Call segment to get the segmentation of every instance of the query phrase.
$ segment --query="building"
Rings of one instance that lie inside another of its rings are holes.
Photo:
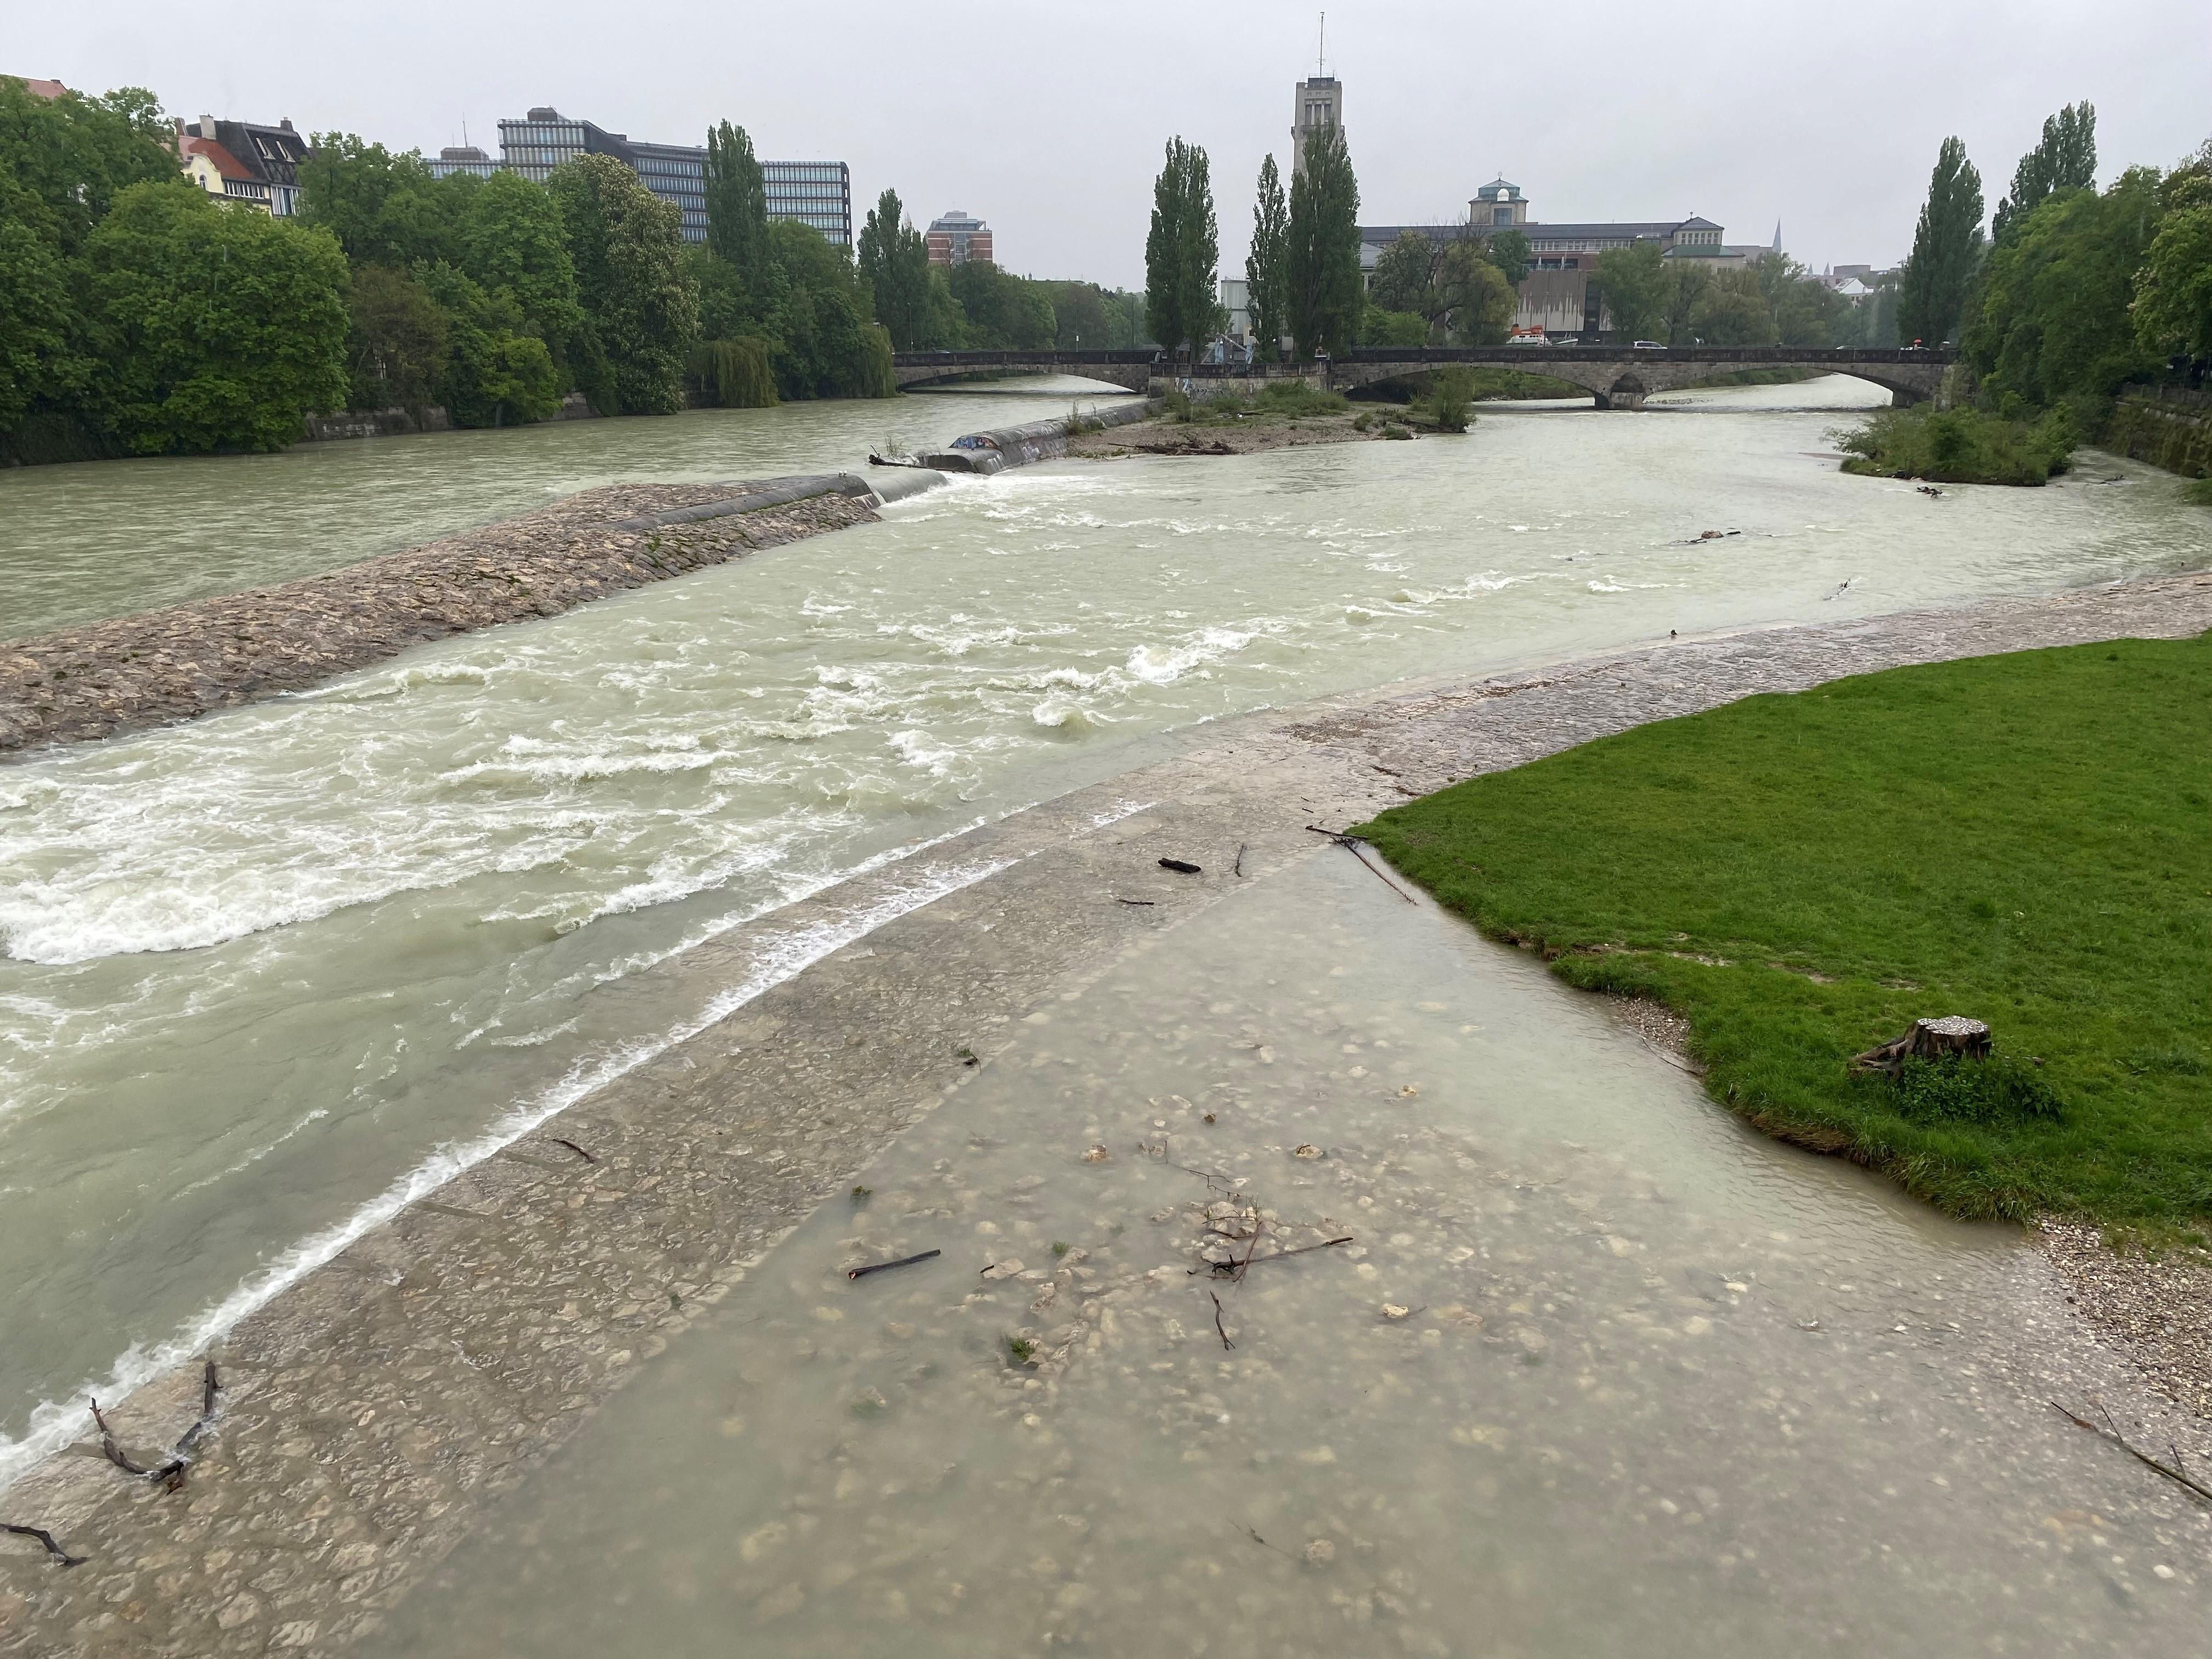
[[[1242,278],[1220,278],[1218,301],[1227,316],[1224,335],[1231,342],[1249,346],[1254,339],[1248,282]]]
[[[31,94],[49,100],[58,99],[69,91],[64,84],[57,80],[42,79],[29,77],[18,77],[23,80],[26,88]]]
[[[298,169],[310,152],[306,140],[285,117],[276,127],[203,116],[197,124],[174,122],[179,161],[187,177],[210,194],[255,205],[277,217],[293,217],[297,212],[300,190]]]
[[[585,154],[607,155],[628,166],[652,193],[679,208],[682,237],[687,242],[703,243],[707,234],[705,148],[637,141],[543,106],[529,110],[522,118],[500,120],[501,160],[495,164],[475,146],[448,148],[428,165],[434,175],[508,170],[542,184],[562,163]],[[764,161],[761,163],[769,217],[808,224],[836,246],[851,247],[853,238],[849,169],[844,162]]]
[[[1511,325],[1516,332],[1597,333],[1609,325],[1600,290],[1591,283],[1602,252],[1644,242],[1656,243],[1666,258],[1697,258],[1719,267],[1740,267],[1768,251],[1763,247],[1728,245],[1723,227],[1700,216],[1663,221],[1546,222],[1531,218],[1531,204],[1517,185],[1500,177],[1481,186],[1470,200],[1467,221],[1458,224],[1361,226],[1361,266],[1369,283],[1382,252],[1409,229],[1437,240],[1490,237],[1508,229],[1518,232],[1529,243],[1529,273],[1519,288],[1520,302]]]
[[[1291,129],[1293,174],[1302,173],[1307,138],[1311,132],[1328,126],[1343,127],[1342,87],[1335,78],[1320,73],[1298,83],[1295,92],[1294,122]]]
[[[961,210],[953,210],[932,222],[925,236],[929,263],[946,268],[971,262],[995,264],[992,233],[988,224]]]

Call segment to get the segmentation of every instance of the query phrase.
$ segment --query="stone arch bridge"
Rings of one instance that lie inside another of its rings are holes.
[[[1549,376],[1588,390],[1600,409],[1640,410],[1647,397],[1717,375],[1751,368],[1791,368],[1852,375],[1887,389],[1900,407],[1935,398],[1955,353],[1948,349],[1767,347],[1632,349],[1616,346],[1547,346],[1543,347],[1362,348],[1333,362],[1244,366],[1172,364],[1164,353],[1145,349],[1090,351],[955,351],[894,354],[894,375],[900,388],[948,383],[978,375],[1043,373],[1084,377],[1139,392],[1164,391],[1180,378],[1192,380],[1194,390],[1254,391],[1267,380],[1292,379],[1339,392],[1393,380],[1421,379],[1454,364],[1502,368]]]

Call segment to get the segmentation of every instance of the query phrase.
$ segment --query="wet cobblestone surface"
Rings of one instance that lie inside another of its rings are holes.
[[[1421,684],[1206,726],[1176,757],[974,832],[906,864],[857,878],[642,975],[622,994],[650,999],[674,975],[734,982],[774,950],[774,933],[860,913],[930,871],[994,872],[875,929],[594,1095],[369,1236],[240,1325],[217,1351],[226,1387],[219,1418],[179,1492],[129,1480],[84,1441],[0,1496],[0,1520],[51,1527],[84,1565],[60,1568],[31,1539],[0,1536],[0,1654],[212,1656],[342,1652],[466,1534],[481,1506],[511,1487],[874,1153],[988,1064],[1012,1026],[1085,983],[1140,934],[1187,926],[1216,898],[1298,856],[1343,857],[1304,827],[1357,821],[1397,799],[1650,720],[1901,664],[2130,635],[2185,636],[2212,628],[2212,575],[2195,574],[1963,610],[1676,642],[1491,680]],[[2060,1279],[2024,1249],[2014,1326],[2026,1375],[2097,1386],[2118,1410],[2125,1366],[2065,1305]],[[110,1413],[127,1445],[167,1446],[199,1412],[198,1369],[178,1372]],[[1194,877],[1161,869],[1163,855],[1201,865]]]

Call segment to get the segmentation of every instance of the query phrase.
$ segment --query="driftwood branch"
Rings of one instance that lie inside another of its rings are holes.
[[[2127,1442],[2106,1413],[2103,1426],[2081,1417],[2053,1401],[2047,1402],[2076,1426],[2112,1441],[2132,1456],[2170,1480],[2184,1487],[2204,1502],[2212,1503],[2212,1490],[2190,1477],[2179,1466],[2179,1450],[2174,1450],[2175,1463],[2168,1466]]]
[[[1359,850],[1364,838],[1340,832],[1329,830],[1316,825],[1310,824],[1304,827],[1310,831],[1325,836],[1352,853],[1356,860],[1410,905],[1417,903],[1416,900],[1368,860]]]
[[[862,1266],[848,1271],[848,1279],[854,1280],[876,1273],[915,1264],[941,1256],[941,1250],[933,1249],[901,1259]]]
[[[95,1398],[91,1402],[91,1412],[100,1433],[103,1454],[112,1465],[133,1477],[143,1479],[172,1492],[181,1489],[198,1439],[213,1423],[221,1387],[216,1362],[210,1358],[204,1364],[202,1413],[175,1443],[167,1459],[156,1466],[144,1467],[136,1462],[122,1449]]]
[[[1214,1316],[1217,1330],[1225,1352],[1233,1350],[1235,1345],[1227,1334],[1223,1319],[1224,1311],[1217,1293],[1208,1291],[1214,1308]]]
[[[32,1538],[42,1544],[46,1550],[65,1568],[82,1564],[89,1558],[70,1555],[58,1541],[51,1532],[44,1528],[11,1523],[0,1522],[0,1532]]]
[[[560,1137],[550,1137],[552,1142],[570,1151],[588,1164],[597,1164],[599,1161],[597,1157],[571,1139]]]

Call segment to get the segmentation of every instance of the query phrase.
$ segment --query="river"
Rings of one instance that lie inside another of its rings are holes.
[[[1684,633],[2060,589],[2201,561],[2201,524],[2164,476],[2099,459],[2088,481],[2046,490],[1955,490],[1941,501],[1836,472],[1825,433],[1875,389],[1838,380],[1678,396],[1642,416],[1486,406],[1469,436],[1286,451],[1230,460],[1053,464],[955,486],[887,510],[881,523],[780,549],[542,622],[443,642],[300,696],[0,768],[0,1475],[78,1431],[86,1389],[112,1394],[221,1329],[437,1174],[696,1024],[724,987],[647,1015],[615,993],[625,979],[869,866],[1133,764],[1197,721],[1425,672],[1486,670]],[[892,435],[922,441],[1064,409],[1067,399],[1017,391],[331,446],[280,457],[47,469],[0,479],[11,633],[337,565],[611,477],[732,477],[850,466]]]

